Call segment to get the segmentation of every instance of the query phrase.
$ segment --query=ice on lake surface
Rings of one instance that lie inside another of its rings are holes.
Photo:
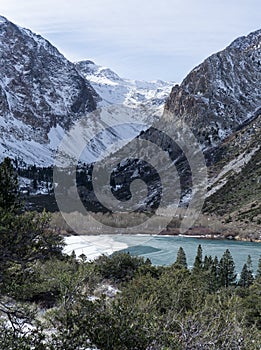
[[[197,250],[198,245],[201,244],[203,251],[203,257],[206,255],[221,257],[226,249],[229,249],[233,257],[236,267],[237,272],[240,272],[244,263],[246,262],[248,255],[251,255],[253,263],[253,270],[256,272],[258,261],[261,255],[261,244],[253,242],[245,242],[229,240],[214,240],[200,239],[189,237],[169,236],[130,235],[103,235],[89,236],[85,236],[71,236],[66,238],[67,247],[66,252],[70,253],[73,249],[78,256],[83,253],[90,259],[95,258],[102,254],[111,254],[116,251],[122,250],[127,251],[134,255],[139,255],[151,259],[152,263],[158,265],[169,265],[175,262],[178,249],[182,246],[185,251],[187,258],[188,265],[192,267]]]

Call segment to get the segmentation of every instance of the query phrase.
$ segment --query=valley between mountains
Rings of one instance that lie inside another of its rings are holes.
[[[180,183],[181,191],[176,215],[163,233],[178,234],[179,225],[193,196],[193,177],[186,161],[186,152],[181,150],[163,134],[155,133],[155,124],[168,133],[185,125],[190,128],[204,156],[207,169],[206,197],[200,215],[193,226],[186,234],[207,236],[211,238],[225,237],[252,240],[261,240],[261,73],[261,30],[249,34],[234,41],[224,50],[214,54],[192,70],[180,84],[158,80],[149,82],[121,78],[116,73],[89,60],[73,63],[69,61],[50,43],[42,37],[12,23],[0,16],[0,156],[2,161],[6,156],[12,158],[19,174],[20,188],[28,207],[40,210],[44,208],[54,212],[58,209],[55,203],[52,169],[57,149],[64,137],[83,119],[86,132],[91,141],[85,148],[77,169],[79,194],[87,209],[94,212],[97,218],[109,214],[105,207],[101,205],[95,195],[92,185],[92,172],[95,161],[117,156],[133,139],[141,145],[140,154],[147,153],[141,146],[146,140],[158,144],[178,170],[179,178],[174,181]],[[125,202],[131,198],[130,190],[131,182],[138,179],[145,181],[148,187],[147,195],[137,206],[133,221],[140,215],[157,213],[161,189],[155,170],[137,158],[133,149],[123,153],[129,156],[117,164],[110,182],[110,190],[120,201]],[[168,173],[170,168],[165,162],[158,161],[158,173]],[[59,214],[53,213],[53,221],[61,225],[65,232],[70,229],[60,221]],[[156,159],[158,155],[154,153],[150,160]],[[107,129],[102,135],[98,132],[102,129]],[[165,220],[158,213],[159,220]],[[166,209],[171,210],[169,203]]]

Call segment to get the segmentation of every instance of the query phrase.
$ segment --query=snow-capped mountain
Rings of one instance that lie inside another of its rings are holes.
[[[123,104],[130,107],[135,107],[141,104],[145,105],[149,108],[157,108],[161,109],[166,100],[169,95],[170,91],[174,84],[174,82],[167,82],[159,80],[153,81],[144,81],[125,79],[120,77],[114,72],[108,68],[97,65],[91,61],[81,61],[76,63],[76,67],[81,74],[87,79],[95,90],[103,98],[99,105],[104,106],[115,104]]]
[[[160,115],[164,102],[168,95],[173,84],[161,82],[133,82],[122,79],[108,69],[102,68],[86,61],[75,64],[70,62],[52,45],[46,40],[28,30],[15,25],[3,17],[0,17],[0,133],[1,137],[0,150],[0,158],[7,156],[23,159],[26,163],[44,166],[53,164],[53,155],[64,135],[75,122],[97,108],[117,103],[123,103],[132,107],[144,104],[154,112],[145,112],[140,118],[140,123],[151,118],[151,114]],[[95,155],[115,141],[115,133],[112,128],[104,140],[105,144],[99,142],[90,149],[90,160],[87,153],[87,161],[95,160]],[[87,128],[91,129],[95,137],[95,131],[98,127],[96,117],[92,116],[88,120]],[[129,136],[134,137],[140,132],[140,128],[129,131]],[[124,118],[115,116],[115,122],[122,123]],[[117,130],[120,138],[125,139],[126,129],[123,135]],[[102,120],[103,126],[107,120]],[[131,122],[131,116],[127,121]]]

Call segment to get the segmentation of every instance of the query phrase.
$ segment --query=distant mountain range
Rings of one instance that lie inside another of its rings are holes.
[[[119,76],[108,68],[96,65],[93,61],[84,61],[76,62],[75,65],[79,73],[86,78],[102,99],[98,105],[105,106],[115,104],[123,104],[130,107],[136,107],[142,104],[150,108],[162,107],[169,95],[170,91],[173,86],[174,82],[167,82],[159,80],[153,81],[143,81],[124,79]]]

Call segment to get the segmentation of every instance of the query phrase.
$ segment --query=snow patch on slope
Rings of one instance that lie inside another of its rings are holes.
[[[141,106],[134,108],[127,107],[123,105],[111,105],[111,106],[100,108],[90,114],[85,118],[80,120],[70,131],[64,139],[59,151],[61,156],[56,159],[57,165],[62,166],[70,164],[75,161],[76,156],[81,162],[90,163],[102,159],[122,147],[137,136],[142,130],[146,130],[150,125],[151,120],[155,120],[154,111]]]
[[[236,158],[232,160],[227,164],[223,167],[222,171],[214,178],[210,180],[209,186],[211,187],[211,190],[207,192],[207,198],[216,192],[226,184],[228,180],[228,177],[231,173],[231,171],[236,173],[240,173],[242,169],[251,159],[254,154],[260,149],[260,146],[253,149],[249,153],[245,152],[241,154]]]
[[[52,127],[49,132],[48,134],[48,138],[50,142],[49,143],[49,148],[53,150],[56,150],[63,138],[65,134],[65,130],[59,125],[55,126],[57,127]]]
[[[51,164],[52,160],[52,153],[47,146],[47,141],[41,136],[40,130],[36,130],[32,127],[26,124],[21,121],[16,119],[11,116],[4,117],[0,116],[0,134],[5,136],[0,140],[0,150],[1,158],[8,156],[14,158],[22,159],[29,164],[36,164],[42,166],[45,164]],[[32,134],[35,137],[32,140]]]

